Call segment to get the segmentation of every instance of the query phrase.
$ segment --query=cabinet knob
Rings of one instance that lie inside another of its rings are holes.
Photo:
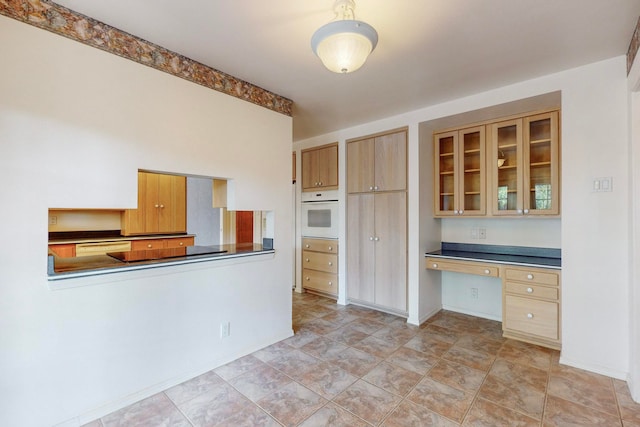
[[[529,213],[529,209],[524,209],[524,214],[528,214]]]
[[[528,293],[533,293],[533,288],[529,287],[526,289],[527,294]]]
[[[333,249],[332,246],[329,246],[328,249],[330,251],[334,250]]]
[[[522,209],[517,209],[517,213],[520,214],[524,213],[523,212]]]
[[[328,265],[331,266],[334,264],[332,262],[328,262]]]
[[[378,186],[374,186],[374,191],[376,191],[380,188]]]
[[[527,274],[527,279],[532,280],[534,278],[533,274]]]
[[[311,280],[310,279],[309,276],[306,276],[305,279],[307,281]]]
[[[379,241],[379,237],[374,237],[374,241]]]
[[[306,258],[305,261],[308,262],[310,261],[309,258]]]
[[[534,317],[535,316],[531,313],[528,313],[527,316],[528,319],[533,319]]]
[[[484,272],[486,274],[490,274],[490,270],[489,269],[485,269]]]
[[[459,212],[456,208],[454,211],[455,216],[456,214],[457,216]]]
[[[162,204],[160,204],[160,208],[164,208],[164,205]]]
[[[434,268],[438,268],[438,264],[437,263],[433,263],[432,266]]]
[[[318,183],[320,187],[321,186],[324,184],[321,182]]]
[[[369,189],[371,191],[373,191],[374,187],[373,189],[373,186],[370,186]]]
[[[464,210],[460,210],[459,213],[461,216],[464,212]]]
[[[148,244],[147,246],[148,248],[152,248],[152,244]]]
[[[369,240],[372,241],[375,239],[373,237],[369,237]]]
[[[310,246],[311,245],[307,244],[306,243],[305,248],[310,248]]]
[[[180,242],[179,245],[182,246],[185,244],[182,242]]]
[[[159,204],[155,204],[154,206],[155,208],[159,208]]]
[[[332,281],[329,281],[328,284],[330,286],[332,286]]]

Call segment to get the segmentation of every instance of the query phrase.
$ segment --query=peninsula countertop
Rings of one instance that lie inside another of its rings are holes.
[[[96,255],[81,257],[66,258],[58,257],[50,251],[48,257],[48,280],[52,281],[71,278],[91,276],[176,265],[193,263],[274,253],[274,249],[266,249],[260,244],[249,243],[247,244],[235,244],[212,246],[195,246],[167,249],[156,249],[148,250],[110,253],[105,255]]]

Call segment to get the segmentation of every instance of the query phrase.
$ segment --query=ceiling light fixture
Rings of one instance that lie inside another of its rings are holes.
[[[364,22],[355,20],[355,0],[335,0],[334,9],[337,19],[319,28],[313,35],[311,39],[311,45],[314,53],[319,57],[326,68],[337,73],[348,73],[358,70],[365,62],[370,53],[375,49],[378,41],[378,34],[372,26]]]

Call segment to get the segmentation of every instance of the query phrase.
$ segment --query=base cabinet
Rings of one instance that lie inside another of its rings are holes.
[[[303,288],[307,290],[316,291],[333,296],[337,296],[338,290],[338,241],[333,239],[325,239],[303,238],[302,269]]]

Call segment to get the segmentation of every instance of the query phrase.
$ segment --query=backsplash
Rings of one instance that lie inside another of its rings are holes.
[[[48,233],[57,232],[84,231],[121,230],[121,210],[103,210],[89,209],[85,210],[79,209],[50,209],[48,215]]]

